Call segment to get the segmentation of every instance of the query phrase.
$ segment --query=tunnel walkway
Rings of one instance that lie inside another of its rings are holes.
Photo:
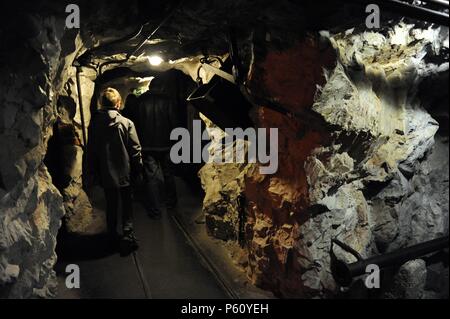
[[[56,267],[58,278],[58,293],[57,298],[65,299],[84,298],[105,298],[109,299],[136,298],[141,299],[148,298],[163,299],[167,298],[182,299],[222,299],[228,297],[206,265],[201,260],[178,227],[172,216],[165,211],[162,220],[155,220],[149,219],[140,204],[135,203],[135,231],[139,240],[140,248],[136,254],[126,257],[120,257],[118,253],[102,251],[101,245],[97,247],[100,254],[87,253],[101,241],[94,236],[81,246],[77,244],[65,249],[80,250],[86,249],[85,254],[73,254],[68,258],[61,258]],[[77,264],[80,268],[80,289],[67,289],[65,283],[65,269],[67,264]]]

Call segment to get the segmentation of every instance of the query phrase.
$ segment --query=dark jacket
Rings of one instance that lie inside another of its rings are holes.
[[[97,112],[93,117],[90,128],[88,154],[88,159],[90,171],[95,173],[100,179],[101,185],[106,188],[114,188],[130,186],[131,180],[134,176],[138,176],[142,171],[142,162],[141,147],[135,127],[132,121],[124,117],[115,109],[110,109]]]
[[[150,90],[139,97],[138,101],[129,114],[130,118],[136,124],[136,128],[141,142],[143,151],[168,151],[172,144],[170,140],[170,135],[173,129],[177,128],[176,102],[176,98],[171,97],[163,85],[156,84],[152,86]]]

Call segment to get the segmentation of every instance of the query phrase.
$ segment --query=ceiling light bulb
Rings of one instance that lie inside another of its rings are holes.
[[[162,65],[160,64],[164,61],[163,60],[161,57],[157,56],[150,56],[149,58],[148,56],[149,63],[153,66],[157,66]]]

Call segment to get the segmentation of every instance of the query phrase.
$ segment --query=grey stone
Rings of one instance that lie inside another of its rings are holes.
[[[427,270],[426,266],[425,261],[420,259],[410,261],[401,266],[396,275],[395,275],[393,287],[387,292],[385,297],[391,299],[420,299],[424,297],[424,293],[426,282],[427,274]]]

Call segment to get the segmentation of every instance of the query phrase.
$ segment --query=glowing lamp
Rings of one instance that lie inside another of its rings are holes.
[[[149,63],[153,66],[157,66],[161,65],[161,64],[163,61],[164,60],[160,57],[155,55],[153,56],[148,57],[148,59]]]

